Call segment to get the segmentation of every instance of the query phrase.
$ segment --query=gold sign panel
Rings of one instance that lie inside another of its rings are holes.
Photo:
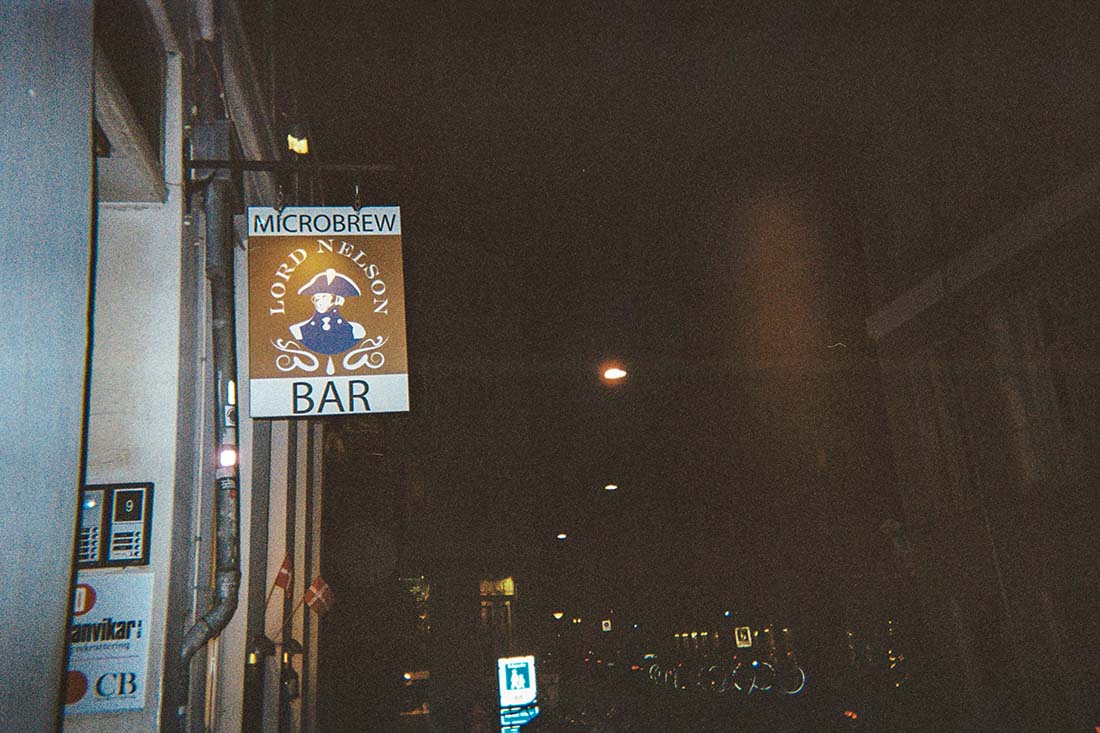
[[[293,417],[409,411],[400,211],[398,207],[290,207],[280,210],[254,207],[248,210],[249,358],[250,415],[255,418]]]

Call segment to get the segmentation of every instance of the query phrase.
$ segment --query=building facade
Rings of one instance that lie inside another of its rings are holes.
[[[252,420],[248,418],[246,244],[242,229],[244,206],[276,204],[280,188],[274,175],[189,170],[189,156],[279,160],[289,96],[269,49],[274,3],[243,9],[234,2],[135,2],[12,3],[2,11],[5,99],[2,204],[5,295],[45,320],[26,329],[25,345],[3,358],[4,379],[15,391],[3,409],[4,435],[26,435],[1,460],[6,497],[25,512],[5,519],[2,534],[18,553],[4,558],[6,586],[25,589],[0,596],[0,614],[6,639],[22,619],[35,619],[32,633],[3,652],[2,708],[12,729],[92,731],[178,729],[182,717],[191,730],[315,730],[318,618],[298,602],[319,570],[323,428],[318,421]],[[81,499],[81,487],[130,487],[150,489],[140,563],[95,567],[90,548],[97,532],[137,517],[115,513],[110,524],[95,526],[94,497]],[[104,655],[72,614],[75,586],[79,614],[95,619],[107,602],[103,588],[119,589],[142,632],[118,648],[141,651],[122,672],[98,669]],[[271,585],[286,558],[293,578],[285,591]],[[221,236],[221,251],[235,263],[232,270],[211,260]],[[229,619],[207,639],[203,631],[219,613]],[[235,374],[218,353],[224,349],[237,354]],[[180,659],[186,642],[196,647],[188,665]],[[218,345],[235,315],[235,338]],[[265,633],[275,647],[255,643]],[[214,613],[216,598],[230,598]]]
[[[862,195],[873,309],[866,326],[878,350],[904,519],[895,539],[899,559],[917,578],[925,623],[925,669],[954,693],[959,718],[990,722],[1010,714],[1032,727],[1091,726],[1097,718],[1087,699],[1097,687],[1096,597],[1099,579],[1088,549],[1097,527],[1096,473],[1097,365],[1096,244],[1100,228],[1100,141],[1091,127],[1100,98],[1088,82],[1100,70],[1095,55],[1077,53],[1097,31],[1095,19],[1069,8],[1019,9],[1010,13],[959,7],[951,24],[928,25],[884,68],[888,101],[869,111],[869,136],[860,161],[868,181]]]

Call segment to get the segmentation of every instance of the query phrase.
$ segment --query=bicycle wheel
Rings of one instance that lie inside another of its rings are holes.
[[[780,693],[791,696],[800,694],[804,690],[806,682],[806,676],[804,670],[797,665],[793,667],[786,669],[776,673],[776,688]]]
[[[755,687],[755,682],[756,678],[755,671],[748,665],[738,662],[730,674],[730,683],[733,690],[745,696],[750,695]]]

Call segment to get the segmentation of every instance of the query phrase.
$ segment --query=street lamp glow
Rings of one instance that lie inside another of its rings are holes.
[[[219,458],[219,462],[222,467],[233,467],[237,462],[237,452],[235,448],[231,447],[225,447],[220,451]]]
[[[564,612],[560,611],[554,611],[552,614],[554,619],[556,620],[560,620],[564,617]]]
[[[604,378],[610,381],[615,381],[623,379],[627,376],[627,372],[619,367],[610,367],[605,369],[603,373]]]
[[[605,485],[604,489],[607,491],[614,491],[618,489],[618,485],[613,483],[608,483],[610,484]]]
[[[561,532],[556,535],[556,539],[561,540],[565,540],[568,536],[565,532]]]

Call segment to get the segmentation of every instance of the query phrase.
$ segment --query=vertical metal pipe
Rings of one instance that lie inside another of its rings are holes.
[[[275,653],[275,647],[272,641],[261,632],[253,638],[246,663],[244,677],[244,705],[242,713],[242,733],[262,733],[264,718],[263,706],[265,679],[267,668],[266,660]]]
[[[296,558],[296,537],[299,441],[297,421],[289,421],[288,426],[287,482],[285,520],[285,545],[291,557]],[[284,677],[287,670],[287,657],[286,652],[293,638],[293,623],[284,623],[280,642],[284,653],[280,655],[280,680]],[[279,696],[279,730],[289,729],[291,699],[287,699],[285,692],[281,685]],[[293,598],[285,593],[282,618],[287,619],[293,611]],[[303,567],[303,586],[306,581],[304,577],[309,568]],[[297,562],[295,562],[295,572],[297,572]]]
[[[198,0],[195,5],[196,24],[198,28],[201,39],[208,42],[214,40],[216,33],[216,13],[214,0]]]
[[[263,725],[263,698],[265,667],[265,657],[255,649],[251,649],[249,653],[244,672],[244,707],[242,711],[242,733],[261,733]]]
[[[239,488],[236,382],[236,366],[232,238],[230,209],[233,191],[231,178],[218,174],[210,182],[205,191],[206,240],[206,274],[211,286],[212,347],[215,388],[215,414],[217,447],[215,479],[215,572],[213,605],[185,634],[181,650],[182,680],[179,712],[181,728],[185,730],[191,661],[196,652],[225,628],[236,610],[241,577],[240,565]]]
[[[316,538],[311,529],[313,520],[314,504],[313,497],[315,488],[314,477],[316,468],[314,452],[320,425],[315,421],[309,421],[305,423],[306,431],[306,459],[304,509],[304,535],[302,539],[304,560],[303,585],[312,582],[314,575],[314,545]],[[312,615],[307,607],[304,611],[301,641],[307,652],[303,654],[300,674],[301,680],[302,702],[301,709],[303,728],[309,728],[309,707],[307,703],[311,696],[310,684],[309,656],[317,652],[310,644],[311,628],[313,621]]]

